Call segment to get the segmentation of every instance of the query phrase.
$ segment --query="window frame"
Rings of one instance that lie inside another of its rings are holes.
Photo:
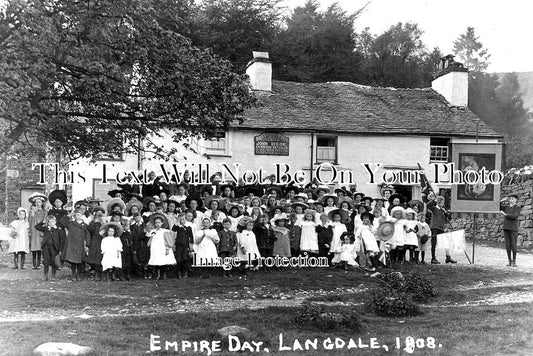
[[[338,164],[338,136],[330,135],[317,135],[315,138],[315,164],[328,163],[334,164]],[[318,151],[319,147],[334,147],[335,149],[335,156],[333,160],[334,161],[326,160],[320,160],[318,157]],[[319,146],[318,144],[318,140],[320,139],[326,139],[333,140],[334,142],[334,146]]]

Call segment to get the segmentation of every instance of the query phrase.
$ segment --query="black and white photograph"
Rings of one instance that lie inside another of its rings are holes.
[[[113,355],[381,355],[476,356],[533,355],[533,86],[532,5],[527,1],[431,0],[0,0],[0,355],[16,356]]]

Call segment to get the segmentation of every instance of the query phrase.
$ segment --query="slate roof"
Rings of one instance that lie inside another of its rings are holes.
[[[417,89],[407,89],[372,87],[345,82],[311,83],[272,81],[272,92],[256,92],[259,99],[259,106],[245,111],[243,123],[234,128],[239,129],[264,129],[269,128],[288,131],[352,133],[371,135],[402,135],[463,136],[472,137],[476,136],[476,124],[478,124],[478,137],[498,138],[502,137],[467,108],[453,107],[439,94],[431,88]]]

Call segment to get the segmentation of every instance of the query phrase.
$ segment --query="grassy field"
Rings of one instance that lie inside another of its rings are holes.
[[[388,355],[533,355],[533,341],[530,330],[533,325],[533,282],[530,274],[511,269],[480,268],[466,265],[406,266],[402,271],[417,271],[432,279],[438,294],[429,304],[422,305],[423,315],[409,318],[380,318],[366,310],[364,303],[368,298],[370,289],[379,287],[383,284],[357,270],[349,273],[336,269],[290,270],[270,273],[256,272],[247,280],[215,278],[205,279],[195,278],[184,281],[170,279],[158,282],[149,280],[110,283],[90,281],[69,283],[65,281],[66,270],[61,271],[62,279],[56,283],[43,282],[41,272],[29,269],[13,271],[4,263],[0,268],[0,317],[2,330],[0,337],[2,355],[29,355],[38,344],[49,341],[68,342],[94,347],[93,355],[144,355],[150,352],[150,334],[161,336],[160,341],[183,341],[221,340],[215,330],[228,325],[238,325],[250,329],[252,333],[246,340],[263,343],[259,352],[243,351],[229,351],[227,344],[222,343],[221,350],[213,355],[254,354],[271,354],[294,355]],[[356,305],[363,323],[362,330],[322,330],[298,325],[294,319],[303,305],[312,301],[324,303],[329,310],[341,313]],[[323,340],[337,337],[347,342],[350,338],[368,345],[372,337],[381,345],[379,349],[364,348],[323,350]],[[304,340],[318,338],[318,350],[299,351],[295,350],[279,351],[279,333],[284,337],[284,346],[294,348],[294,338],[303,344]],[[413,353],[404,350],[407,336],[424,340],[424,348],[415,349]],[[171,352],[155,351],[154,355],[209,355],[206,351]],[[436,348],[427,348],[427,338],[435,338]],[[401,341],[401,349],[395,349],[397,338]]]

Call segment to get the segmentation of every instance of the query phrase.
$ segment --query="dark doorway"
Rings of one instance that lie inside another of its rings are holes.
[[[412,201],[412,186],[404,185],[394,185],[395,192],[404,196],[405,197],[406,197],[408,203],[411,199]]]

